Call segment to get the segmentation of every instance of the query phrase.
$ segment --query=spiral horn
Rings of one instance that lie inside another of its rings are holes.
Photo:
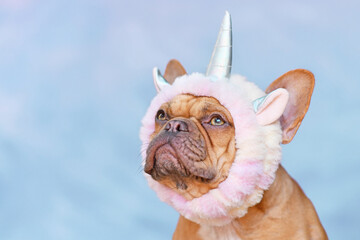
[[[231,18],[230,14],[226,10],[221,26],[218,36],[206,73],[207,76],[214,77],[214,80],[220,79],[225,77],[228,78],[230,77],[232,60],[232,29]]]

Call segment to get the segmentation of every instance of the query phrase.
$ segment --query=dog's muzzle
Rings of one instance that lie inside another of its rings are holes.
[[[156,180],[159,180],[167,176],[173,179],[178,185],[179,179],[193,177],[198,180],[205,181],[212,180],[216,175],[214,171],[205,164],[201,164],[201,168],[198,164],[206,159],[207,155],[205,140],[195,123],[188,119],[184,119],[174,119],[166,123],[162,130],[158,133],[150,143],[147,152],[147,156],[144,171],[150,175]]]

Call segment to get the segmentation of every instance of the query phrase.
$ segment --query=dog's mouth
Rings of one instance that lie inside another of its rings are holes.
[[[186,190],[188,187],[188,183],[194,180],[203,183],[208,183],[215,178],[216,174],[213,168],[207,164],[205,160],[207,155],[204,139],[200,136],[195,137],[188,134],[180,134],[174,135],[165,133],[159,135],[152,140],[148,148],[146,161],[144,171],[150,175],[154,180],[159,181],[165,179],[169,179],[174,182],[177,189]]]

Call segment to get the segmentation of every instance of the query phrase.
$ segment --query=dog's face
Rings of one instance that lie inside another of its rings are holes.
[[[220,182],[226,179],[228,171],[235,156],[235,130],[232,117],[228,110],[219,103],[216,99],[209,97],[201,97],[189,95],[178,95],[170,101],[162,105],[158,111],[155,118],[155,131],[151,137],[151,141],[147,150],[147,155],[145,167],[145,172],[151,175],[153,179],[179,192],[188,199],[198,197],[212,189],[217,187]]]

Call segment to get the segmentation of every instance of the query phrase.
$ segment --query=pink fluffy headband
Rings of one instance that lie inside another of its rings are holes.
[[[235,126],[236,156],[226,179],[213,189],[200,197],[188,200],[173,190],[155,181],[147,173],[145,176],[150,186],[157,194],[160,199],[173,207],[186,218],[197,223],[218,226],[224,225],[236,218],[244,216],[247,212],[248,208],[260,202],[264,191],[273,183],[281,158],[281,149],[280,144],[282,140],[281,129],[278,119],[283,112],[288,100],[288,92],[284,89],[277,89],[267,95],[254,84],[237,75],[228,76],[229,72],[222,75],[217,74],[205,75],[198,73],[178,77],[172,85],[166,83],[164,78],[159,80],[159,75],[155,76],[155,83],[160,92],[152,101],[142,121],[140,136],[142,143],[142,158],[145,163],[147,149],[150,141],[150,137],[155,128],[155,115],[161,105],[179,94],[191,94],[195,96],[210,96],[215,98],[231,113]]]
[[[269,187],[274,180],[275,174],[281,159],[281,129],[278,121],[268,125],[262,126],[258,122],[251,102],[264,94],[260,89],[240,76],[236,75],[230,78],[215,82],[201,74],[196,73],[178,78],[173,85],[165,88],[154,98],[143,119],[140,134],[142,142],[142,155],[144,162],[146,158],[146,150],[150,141],[150,136],[154,131],[155,124],[154,120],[157,111],[162,104],[169,101],[178,94],[191,94],[197,96],[211,96],[219,100],[222,105],[227,108],[233,117],[235,127],[236,149],[237,147],[236,157],[230,169],[227,179],[219,184],[218,188],[212,190],[198,198],[188,200],[173,190],[153,180],[149,175],[145,174],[150,186],[158,195],[161,200],[172,206],[182,215],[192,221],[220,226],[230,222],[234,218],[241,217],[246,213],[248,208],[256,204],[261,200],[263,191]]]

